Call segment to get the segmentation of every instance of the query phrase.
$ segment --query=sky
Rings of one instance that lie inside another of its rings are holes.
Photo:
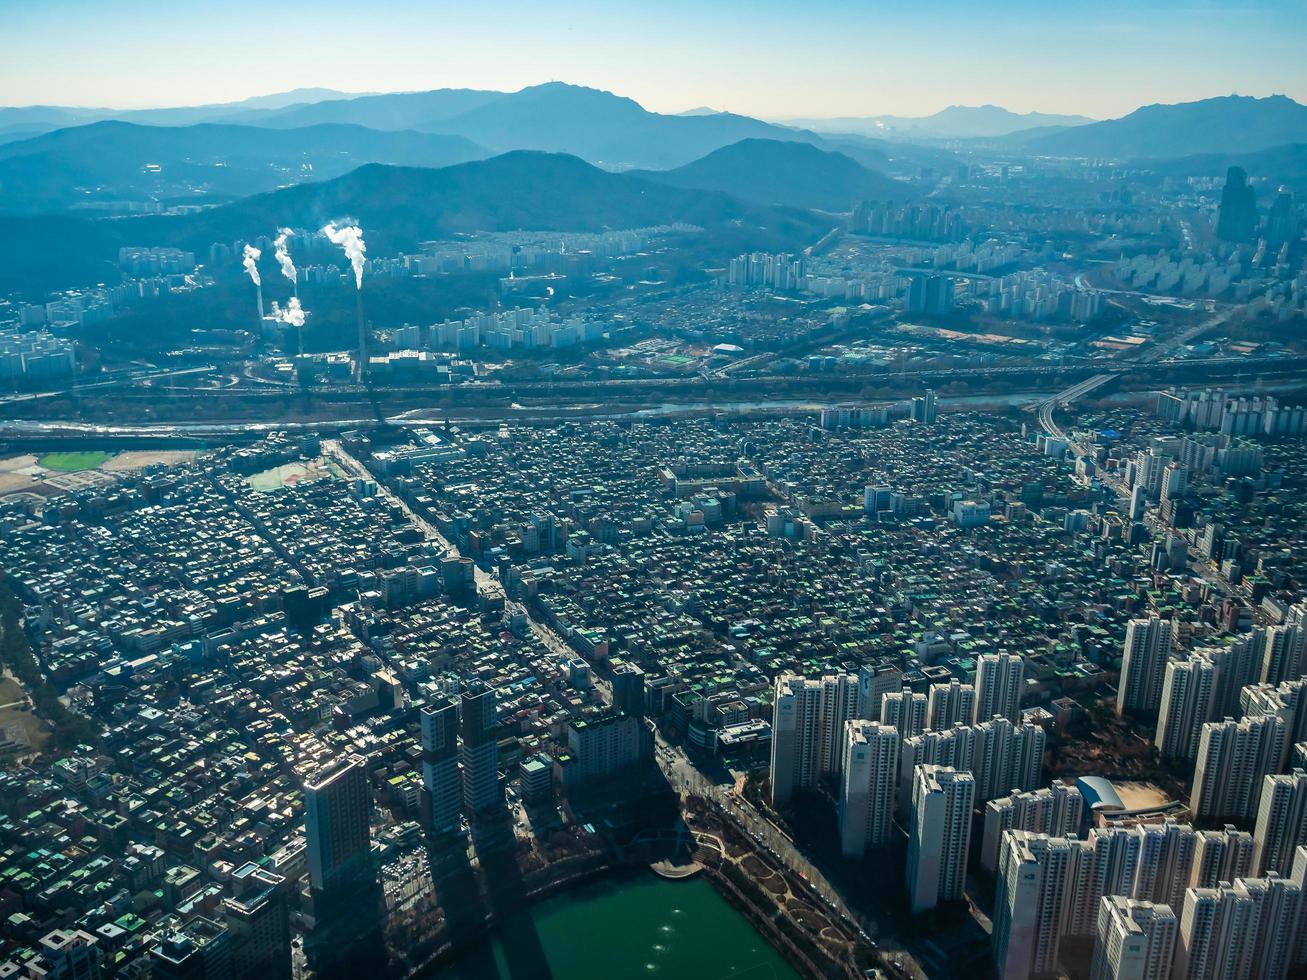
[[[507,91],[555,79],[625,94],[654,111],[675,112],[703,105],[771,119],[876,114],[925,115],[951,104],[999,104],[1015,111],[1078,113],[1101,119],[1122,115],[1143,104],[1184,101],[1234,93],[1261,96],[1280,92],[1307,103],[1307,0],[1019,0],[987,3],[976,0],[662,0],[636,3],[623,0],[354,0],[234,0],[200,3],[183,0],[0,0],[0,105],[52,104],[128,108],[224,102],[312,85],[348,91],[408,91],[459,86]]]

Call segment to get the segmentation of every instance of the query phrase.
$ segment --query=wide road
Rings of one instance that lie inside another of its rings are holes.
[[[358,459],[347,451],[338,439],[322,440],[322,452],[333,459],[349,474],[376,483],[378,494],[390,504],[401,509],[413,524],[420,529],[427,539],[436,543],[449,557],[461,557],[461,551],[436,526],[414,510],[409,504],[393,492]],[[501,581],[474,561],[474,582],[478,595],[493,599],[503,598],[506,613],[519,613],[526,617],[531,632],[540,643],[556,655],[570,659],[581,655],[565,639],[547,624],[532,616],[526,606],[507,597]],[[596,686],[607,703],[612,704],[611,686],[601,678],[596,678]]]

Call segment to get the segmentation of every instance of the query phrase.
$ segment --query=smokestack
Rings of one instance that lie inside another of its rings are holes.
[[[261,332],[264,316],[264,309],[261,288],[261,279],[257,265],[259,259],[261,255],[261,250],[247,243],[243,248],[242,265],[256,288],[256,298],[259,321],[259,327]]]
[[[288,239],[294,232],[289,228],[281,228],[274,242],[274,254],[280,266],[282,274],[292,282],[294,296],[298,296],[298,276],[296,267],[288,252]]]
[[[359,359],[359,381],[364,381],[368,372],[367,331],[364,316],[361,288],[356,290],[356,304],[358,335]]]

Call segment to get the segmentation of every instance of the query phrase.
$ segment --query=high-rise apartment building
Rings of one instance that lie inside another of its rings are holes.
[[[1001,842],[992,935],[993,950],[999,977],[1003,980],[1022,980],[1056,974],[1067,906],[1067,890],[1073,886],[1079,846],[1075,840],[1019,830],[1005,832]]]
[[[1180,936],[1172,976],[1177,980],[1283,980],[1293,960],[1298,942],[1303,895],[1298,882],[1273,876],[1266,878],[1243,878],[1211,888],[1188,889],[1180,924]]]
[[[905,738],[921,734],[927,728],[928,700],[926,695],[909,691],[900,691],[887,694],[881,699],[880,723],[897,729],[901,737]]]
[[[1001,716],[1016,724],[1020,719],[1020,709],[1024,688],[1024,658],[1018,654],[999,653],[983,655],[978,659],[975,680],[975,708],[972,720],[976,723],[985,722],[997,716]]]
[[[794,792],[809,789],[816,785],[818,766],[818,745],[817,730],[820,711],[820,683],[805,680],[797,674],[783,674],[776,679],[774,690],[770,773],[772,806],[779,807],[788,804]]]
[[[846,722],[841,782],[839,813],[842,853],[849,858],[861,858],[867,847],[878,847],[889,843],[891,836],[898,763],[899,733],[895,728],[868,721],[855,720]]]
[[[1251,876],[1254,872],[1253,858],[1254,852],[1254,842],[1251,834],[1237,829],[1228,823],[1222,830],[1206,830],[1198,832],[1189,884],[1189,888],[1213,888],[1222,881],[1231,882],[1237,878]]]
[[[1195,819],[1201,821],[1252,821],[1259,804],[1263,776],[1277,771],[1284,755],[1285,721],[1278,714],[1210,723],[1203,725],[1194,776],[1190,808]]]
[[[1253,866],[1257,874],[1273,872],[1283,876],[1290,875],[1297,848],[1307,843],[1307,772],[1298,769],[1289,774],[1269,774],[1264,777],[1253,838],[1254,844]]]
[[[1184,660],[1169,661],[1166,665],[1155,737],[1155,744],[1162,759],[1193,760],[1197,754],[1203,726],[1210,718],[1218,669],[1211,660],[1200,656],[1191,656]]]
[[[1146,718],[1155,717],[1160,706],[1165,669],[1171,645],[1172,623],[1153,616],[1148,618],[1130,620],[1127,627],[1116,706],[1117,715],[1131,714]]]
[[[818,765],[819,775],[839,775],[843,761],[843,745],[846,722],[858,719],[859,695],[859,680],[857,674],[836,674],[823,676],[820,681],[821,691],[818,725]]]
[[[926,727],[937,730],[949,728],[958,723],[971,723],[974,719],[976,694],[973,686],[954,679],[946,684],[935,684],[930,687],[928,695]]]
[[[1116,896],[1107,896],[1102,900],[1091,972],[1091,980],[1169,980],[1178,934],[1178,919],[1168,905]]]
[[[1074,836],[1078,834],[1084,815],[1084,801],[1078,787],[1058,781],[1048,787],[1028,792],[1016,791],[1007,796],[999,797],[986,802],[983,838],[980,857],[982,866],[992,873],[996,872],[1004,833],[1012,829],[1045,834],[1053,837]]]
[[[941,766],[921,765],[915,770],[911,825],[907,866],[907,884],[911,909],[915,913],[936,907],[940,902],[957,900],[962,897],[965,880],[975,788],[972,774]]]

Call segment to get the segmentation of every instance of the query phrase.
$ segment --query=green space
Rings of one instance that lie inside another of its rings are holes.
[[[435,975],[438,980],[452,980],[473,974],[491,980],[520,980],[549,976],[571,980],[604,980],[647,976],[725,978],[740,980],[789,980],[799,975],[706,880],[670,881],[649,875],[586,885],[533,906],[504,920],[493,932],[492,938]]]
[[[84,452],[61,452],[46,454],[37,461],[41,467],[54,471],[71,473],[97,468],[115,456],[113,452],[94,451]]]

